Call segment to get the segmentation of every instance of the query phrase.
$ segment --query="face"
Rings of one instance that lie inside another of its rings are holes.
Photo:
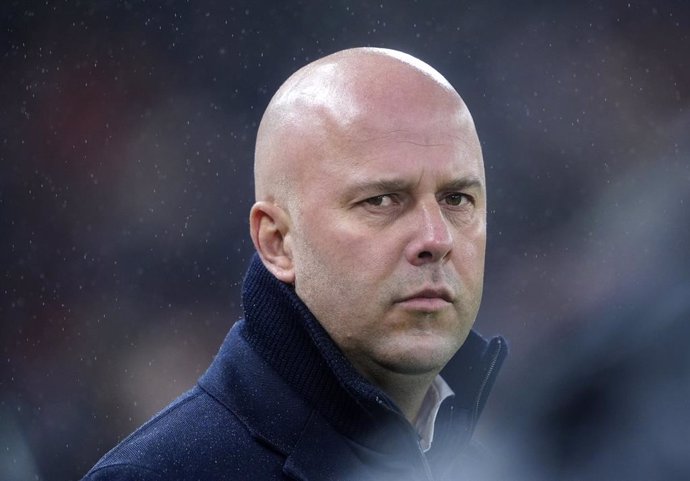
[[[450,103],[430,114],[423,105],[409,108],[405,118],[392,120],[389,112],[366,115],[366,122],[358,121],[323,154],[324,161],[310,164],[300,175],[291,233],[296,291],[351,361],[366,377],[373,378],[381,371],[411,374],[437,373],[463,343],[476,317],[482,291],[486,232],[486,204],[484,175],[480,149],[473,126],[458,105]]]

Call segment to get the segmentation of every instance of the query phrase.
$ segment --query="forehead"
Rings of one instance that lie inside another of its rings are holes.
[[[445,188],[464,179],[476,179],[480,187],[484,184],[483,164],[478,142],[449,132],[438,131],[424,134],[414,131],[399,130],[390,132],[367,132],[367,135],[341,139],[337,147],[329,150],[320,162],[310,169],[304,179],[307,196],[312,192],[358,193],[362,188],[373,189],[378,185],[398,186],[402,189],[410,189],[414,186],[433,189]]]
[[[480,148],[472,118],[463,101],[451,87],[396,65],[393,69],[396,82],[382,82],[380,78],[353,76],[347,85],[341,85],[343,78],[335,78],[333,87],[328,83],[318,88],[329,87],[327,100],[313,102],[313,96],[300,96],[291,104],[302,107],[291,111],[291,124],[295,127],[288,138],[300,149],[290,158],[294,159],[292,176],[307,190],[299,193],[308,196],[310,191],[337,188],[354,178],[387,177],[419,177],[422,172],[432,173],[435,177],[453,178],[468,176],[484,179]]]

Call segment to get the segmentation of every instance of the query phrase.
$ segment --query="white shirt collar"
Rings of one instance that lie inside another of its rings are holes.
[[[443,401],[454,394],[453,390],[449,386],[440,375],[437,375],[428,390],[423,401],[418,415],[414,423],[414,427],[418,434],[420,439],[420,446],[424,452],[429,450],[433,440],[435,423],[438,412]]]

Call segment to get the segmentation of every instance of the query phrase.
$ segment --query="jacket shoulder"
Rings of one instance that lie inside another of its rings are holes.
[[[283,464],[270,463],[271,458],[279,460],[277,455],[258,443],[244,425],[233,413],[198,386],[183,395],[129,436],[104,456],[85,476],[84,481],[120,481],[141,480],[145,481],[195,479],[203,473],[203,479],[228,479],[230,472],[251,472],[249,468],[257,469],[255,463],[278,468]]]
[[[130,464],[114,463],[116,464],[108,464],[94,467],[81,481],[160,481],[164,479],[160,474],[146,467]]]

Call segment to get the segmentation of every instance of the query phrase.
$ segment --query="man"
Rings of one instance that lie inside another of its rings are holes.
[[[258,129],[255,159],[256,202],[250,212],[251,236],[257,251],[246,276],[243,291],[245,318],[232,328],[214,362],[195,387],[108,453],[87,475],[86,479],[242,480],[287,479],[312,480],[458,479],[473,461],[467,454],[470,437],[507,349],[499,337],[488,343],[471,330],[482,294],[486,228],[486,191],[481,149],[469,111],[453,87],[434,69],[409,55],[384,49],[351,49],[312,62],[289,78],[272,98]],[[442,377],[438,374],[453,357]]]

